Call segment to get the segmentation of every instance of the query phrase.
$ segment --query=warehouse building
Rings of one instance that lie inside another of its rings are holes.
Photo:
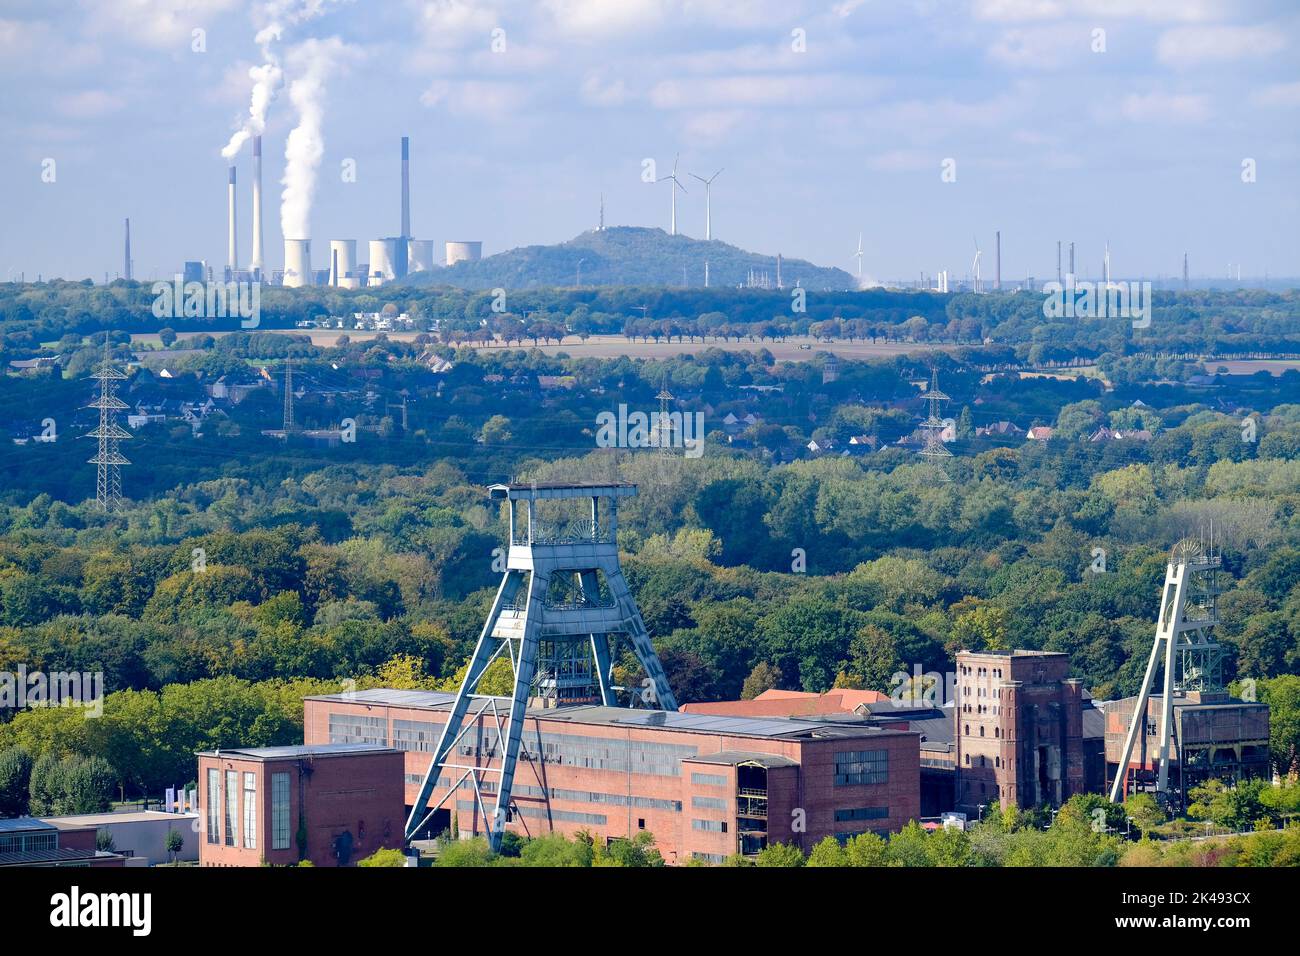
[[[828,835],[843,839],[862,832],[892,833],[919,816],[918,735],[906,729],[886,729],[811,719],[746,718],[582,705],[528,710],[506,828],[528,838],[556,831],[571,836],[584,829],[601,841],[627,839],[648,830],[668,863],[719,862],[736,853],[755,854],[770,843],[791,843],[806,850]],[[377,689],[305,699],[305,739],[308,746],[392,747],[404,754],[405,802],[412,805],[456,695],[442,692]],[[460,835],[485,834],[496,792],[491,770],[477,792],[472,781],[484,775],[447,770],[434,786],[430,817],[416,837],[434,837],[454,827]],[[489,768],[499,763],[499,738],[491,711],[478,717],[454,750],[457,764]]]

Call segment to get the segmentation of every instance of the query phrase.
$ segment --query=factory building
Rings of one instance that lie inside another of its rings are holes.
[[[386,747],[363,744],[313,746],[247,748],[205,752],[197,754],[200,810],[199,859],[202,866],[296,865],[302,859],[318,866],[347,866],[382,849],[401,849],[403,842],[402,754]]]
[[[755,854],[770,843],[793,843],[806,851],[827,835],[845,839],[860,832],[894,832],[919,815],[918,735],[906,729],[847,725],[813,719],[754,719],[588,705],[528,708],[505,828],[528,838],[556,831],[571,836],[584,829],[603,841],[628,838],[649,830],[668,863],[719,862],[736,853]],[[405,803],[412,806],[455,699],[451,693],[378,689],[305,699],[305,739],[308,746],[392,747],[404,754]],[[475,792],[472,775],[448,769],[435,785],[430,806],[439,805],[417,838],[436,836],[455,827],[461,835],[485,834],[496,793],[490,778]],[[455,747],[458,762],[486,768],[499,763],[492,713],[481,715]]]
[[[994,799],[1003,807],[1027,808],[1048,804],[1057,807],[1076,794],[1087,792],[1083,730],[1083,682],[1069,677],[1069,657],[1063,653],[1017,650],[981,652],[960,651],[956,656],[954,765],[956,810],[971,813]]]
[[[1248,778],[1266,776],[1269,768],[1270,713],[1267,704],[1239,700],[1225,692],[1189,690],[1174,696],[1170,789],[1177,809],[1186,809],[1186,792],[1212,778],[1228,783]],[[1161,695],[1148,696],[1146,714],[1136,738],[1123,793],[1154,788],[1159,754],[1159,726],[1162,704]],[[1108,779],[1113,781],[1118,774],[1126,735],[1139,697],[1135,696],[1109,703],[1106,714],[1105,753]]]

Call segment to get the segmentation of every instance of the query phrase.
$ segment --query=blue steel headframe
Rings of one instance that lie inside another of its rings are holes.
[[[606,706],[618,706],[611,673],[610,635],[625,634],[647,677],[637,697],[648,706],[665,711],[677,711],[676,701],[620,567],[616,542],[618,498],[636,495],[636,485],[624,483],[514,483],[489,486],[489,498],[508,503],[510,533],[509,552],[501,583],[406,824],[406,839],[417,836],[435,812],[468,782],[473,792],[475,812],[490,820],[488,839],[496,850],[508,818],[526,711],[536,676],[541,642],[588,642],[594,662],[601,701]],[[590,517],[547,528],[542,526],[534,509],[538,501],[590,499]],[[479,693],[479,685],[490,664],[505,653],[514,673],[512,694],[508,697]],[[553,578],[571,578],[586,600],[549,604],[546,597]],[[487,814],[482,783],[488,774],[498,775],[494,810]],[[483,755],[479,748],[460,743],[473,728],[493,738]],[[515,503],[522,502],[527,518],[527,532],[516,536]],[[439,799],[430,804],[440,783],[446,787]],[[602,515],[601,500],[608,502]],[[602,577],[607,594],[601,594]]]

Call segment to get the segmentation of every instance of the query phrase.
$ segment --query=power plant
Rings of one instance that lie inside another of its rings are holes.
[[[327,284],[335,288],[354,289],[381,286],[417,273],[431,272],[438,268],[434,240],[414,238],[411,234],[410,185],[410,138],[403,136],[401,141],[400,230],[397,236],[366,240],[367,261],[358,261],[356,239],[334,239],[329,241],[327,259],[320,271],[313,268],[310,236],[284,236],[284,269],[274,274],[266,272],[263,249],[262,198],[262,137],[255,134],[252,138],[252,254],[247,270],[240,268],[238,256],[237,175],[233,163],[227,171],[227,261],[224,273],[226,281],[262,281],[270,278],[289,288]],[[479,261],[483,244],[478,241],[446,242],[446,265],[461,261]],[[129,279],[131,274],[128,221],[124,275]]]

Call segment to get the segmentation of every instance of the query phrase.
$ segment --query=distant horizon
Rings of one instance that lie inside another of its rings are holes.
[[[250,70],[271,56],[284,76],[265,107],[263,168],[264,267],[281,268],[285,220],[320,243],[339,236],[365,240],[399,233],[399,137],[411,136],[411,234],[441,246],[450,237],[482,240],[486,254],[564,239],[605,222],[668,228],[671,196],[663,181],[679,153],[678,231],[699,239],[705,231],[704,188],[692,175],[724,170],[711,191],[713,237],[854,273],[859,233],[865,278],[968,274],[977,246],[991,278],[996,230],[1002,233],[1003,277],[1055,276],[1056,242],[1075,243],[1079,274],[1097,275],[1108,243],[1115,276],[1179,275],[1184,252],[1207,281],[1241,267],[1242,281],[1300,273],[1300,13],[1278,0],[1154,0],[1125,11],[1109,0],[973,0],[950,7],[799,0],[625,0],[550,0],[518,9],[492,0],[405,0],[390,4],[140,0],[127,16],[110,4],[83,10],[20,2],[0,23],[0,71],[10,78],[0,124],[13,148],[0,157],[8,214],[0,242],[0,280],[30,275],[109,279],[122,271],[122,222],[130,217],[136,273],[168,277],[187,259],[226,265],[226,141],[237,173],[239,266],[251,255],[251,158],[237,129],[250,124]],[[261,50],[253,39],[274,5],[289,12],[280,40]]]

